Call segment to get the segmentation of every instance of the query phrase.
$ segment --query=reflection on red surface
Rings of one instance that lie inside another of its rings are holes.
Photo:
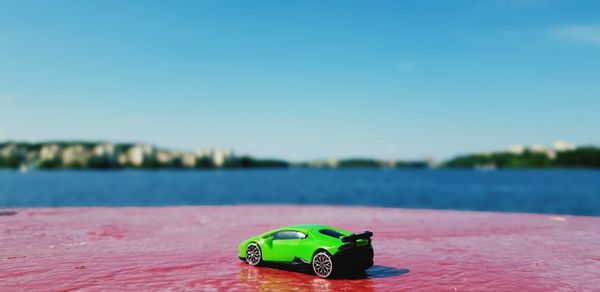
[[[81,289],[86,290],[281,290],[319,291],[353,289],[367,290],[496,290],[500,291],[523,290],[600,290],[600,218],[519,214],[312,206],[227,206],[223,207],[111,208],[76,208],[1,210],[14,212],[0,217],[0,291]],[[374,231],[375,265],[364,274],[329,280],[321,279],[304,270],[248,266],[237,259],[238,243],[251,236],[280,226],[301,223],[320,223],[354,231],[370,230]]]
[[[239,275],[239,287],[245,289],[260,290],[265,291],[272,290],[276,291],[287,290],[292,287],[301,291],[307,291],[311,290],[324,291],[335,289],[337,291],[343,288],[351,288],[349,287],[360,288],[364,291],[372,290],[372,285],[371,280],[356,281],[355,283],[344,283],[340,281],[322,279],[311,275],[284,270],[262,267],[255,267],[247,266],[241,268]]]
[[[361,291],[369,291],[374,290],[374,284],[373,279],[392,277],[403,275],[409,272],[407,269],[397,269],[389,267],[378,266],[374,266],[364,273],[348,275],[342,275],[334,279],[324,279],[314,276],[311,272],[309,267],[304,268],[288,267],[282,265],[271,267],[257,267],[241,264],[241,269],[238,277],[239,281],[240,287],[256,290],[286,290],[293,286],[294,289],[305,290],[325,291],[330,290],[336,291],[360,288]]]

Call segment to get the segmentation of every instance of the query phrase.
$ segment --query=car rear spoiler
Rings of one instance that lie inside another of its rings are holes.
[[[341,241],[344,242],[355,242],[359,239],[370,239],[373,235],[373,233],[369,231],[365,231],[365,232],[358,234],[353,234],[349,236],[345,236],[341,238]]]

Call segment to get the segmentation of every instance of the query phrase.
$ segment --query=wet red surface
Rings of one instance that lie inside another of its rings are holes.
[[[600,290],[600,218],[543,215],[314,206],[228,206],[224,207],[105,208],[16,209],[16,215],[5,211],[0,218],[0,291],[77,289],[86,290],[270,290],[338,290],[349,289],[372,290],[514,290]],[[321,223],[353,231],[374,231],[375,266],[368,270],[367,275],[358,278],[323,280],[305,272],[263,267],[251,267],[237,260],[237,246],[244,239],[275,227],[299,223]]]

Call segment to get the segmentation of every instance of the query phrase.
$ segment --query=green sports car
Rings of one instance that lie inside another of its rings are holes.
[[[368,231],[359,234],[355,234],[339,229],[327,226],[314,224],[304,224],[279,228],[251,238],[243,242],[239,248],[239,258],[251,265],[257,265],[264,263],[309,264],[316,275],[327,278],[342,271],[358,271],[365,270],[372,266],[374,253],[371,243],[372,232]]]

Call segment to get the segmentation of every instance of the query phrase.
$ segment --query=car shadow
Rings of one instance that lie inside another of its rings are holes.
[[[386,266],[374,265],[366,271],[367,277],[368,278],[386,278],[398,276],[406,274],[410,272],[410,270],[405,268],[397,269],[399,268],[390,267]]]
[[[342,279],[353,280],[366,279],[385,278],[394,277],[409,273],[411,270],[404,268],[399,268],[377,265],[375,265],[365,271],[355,272],[343,272],[339,274],[332,277],[332,279]],[[273,263],[263,263],[262,266],[277,269],[300,273],[314,275],[310,266],[306,264],[298,264],[292,265]]]

